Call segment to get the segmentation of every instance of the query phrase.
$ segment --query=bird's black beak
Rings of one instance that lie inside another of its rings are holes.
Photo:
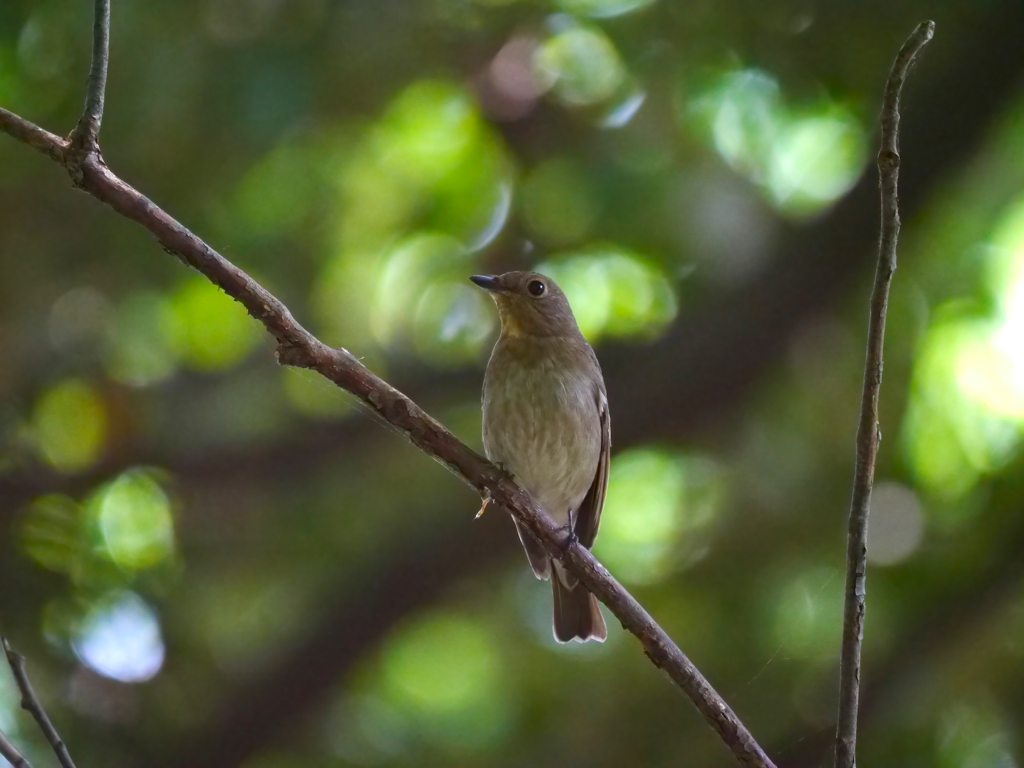
[[[496,277],[490,276],[474,275],[469,278],[472,282],[490,292],[497,292],[504,293],[505,289],[501,285]]]

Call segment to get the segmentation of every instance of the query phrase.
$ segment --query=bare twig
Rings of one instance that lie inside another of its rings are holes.
[[[27,675],[24,657],[13,651],[6,638],[2,638],[2,646],[21,695],[21,706],[32,715],[58,759],[62,768],[76,768],[64,743],[46,713],[35,692]]]
[[[12,768],[33,768],[28,761],[7,738],[1,731],[0,734],[0,755],[11,764]]]
[[[87,80],[86,102],[83,113],[70,138],[71,147],[76,151],[99,152],[98,138],[103,115],[109,55],[110,7],[110,0],[94,0],[93,45],[90,71]]]
[[[594,593],[641,643],[652,662],[665,671],[689,697],[743,765],[767,768],[774,765],[732,711],[669,637],[587,549],[574,542],[507,475],[465,445],[408,398],[367,369],[347,350],[328,347],[299,325],[282,302],[134,188],[117,177],[104,164],[97,144],[90,147],[87,128],[81,146],[65,154],[62,140],[48,141],[44,132],[12,114],[15,119],[0,123],[0,130],[12,123],[19,132],[15,137],[33,136],[31,145],[63,163],[78,186],[151,232],[166,250],[200,272],[242,304],[278,341],[277,357],[281,364],[313,369],[362,400],[424,452],[442,462],[477,491],[505,508]],[[96,128],[103,101],[93,90],[102,87],[105,79],[107,28],[97,31],[85,120],[95,110]],[[109,27],[109,8],[106,0],[96,0],[97,26]]]
[[[881,113],[881,147],[878,156],[881,196],[881,229],[874,286],[871,297],[866,362],[857,439],[856,464],[848,534],[847,566],[840,676],[840,693],[835,762],[836,768],[854,768],[860,677],[861,646],[865,611],[866,581],[867,527],[876,456],[879,442],[878,401],[882,375],[884,330],[889,288],[896,265],[896,247],[900,225],[897,190],[900,157],[898,152],[899,96],[908,71],[917,55],[934,35],[934,22],[926,21],[919,25],[905,43],[896,58],[887,80]]]

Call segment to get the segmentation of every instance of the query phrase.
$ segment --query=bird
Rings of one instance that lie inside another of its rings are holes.
[[[471,281],[488,291],[497,308],[502,328],[487,364],[482,392],[482,437],[487,458],[504,469],[557,524],[569,528],[580,544],[589,549],[596,540],[608,483],[611,435],[607,393],[598,359],[579,328],[565,294],[551,278],[535,272],[515,271],[497,275],[473,275]],[[514,521],[536,578],[551,581],[553,596],[553,633],[557,642],[605,640],[608,632],[597,599],[518,522]]]

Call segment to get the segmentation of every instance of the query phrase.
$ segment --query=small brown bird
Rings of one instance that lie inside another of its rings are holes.
[[[470,280],[489,291],[501,317],[501,332],[488,363],[483,388],[483,441],[487,458],[503,466],[557,524],[573,527],[580,543],[590,549],[596,538],[607,486],[610,456],[610,423],[605,386],[597,358],[579,329],[565,295],[549,277],[529,272],[511,272],[496,276],[473,276]],[[517,522],[518,532],[536,577],[551,580],[554,600],[554,637],[560,642],[606,639],[607,629],[596,599]]]

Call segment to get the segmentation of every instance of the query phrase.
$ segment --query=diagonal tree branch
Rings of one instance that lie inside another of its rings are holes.
[[[917,27],[899,51],[887,81],[881,113],[881,150],[877,153],[881,192],[881,230],[878,251],[878,262],[871,299],[867,350],[861,408],[857,438],[856,465],[849,524],[843,632],[840,665],[840,689],[835,764],[836,768],[854,768],[860,677],[861,649],[865,611],[868,514],[879,440],[878,402],[882,376],[884,332],[889,288],[896,265],[896,248],[900,225],[898,209],[897,183],[900,159],[898,151],[899,96],[909,69],[918,54],[934,35],[935,22],[925,21]]]
[[[445,465],[485,497],[502,506],[594,593],[641,643],[647,656],[683,690],[742,765],[768,768],[773,764],[738,718],[659,625],[589,552],[568,536],[508,476],[464,444],[400,392],[367,369],[347,350],[328,347],[301,326],[282,302],[134,188],[113,174],[105,165],[97,144],[89,147],[87,126],[82,148],[65,154],[65,143],[56,138],[48,145],[42,132],[19,118],[0,123],[3,130],[10,121],[36,140],[31,145],[64,163],[76,185],[151,232],[166,250],[197,270],[245,307],[278,341],[277,357],[281,364],[313,369],[366,403],[376,414],[400,430],[416,446]],[[95,35],[94,57],[85,121],[97,130],[102,116],[102,98],[95,98],[94,88],[102,88],[105,77],[107,28]],[[109,6],[107,0],[96,0],[96,26],[109,27]]]
[[[59,137],[5,109],[0,108],[0,130],[16,139],[25,143],[59,163],[64,164],[67,142]]]
[[[32,715],[54,752],[62,768],[76,768],[63,741],[50,720],[35,692],[28,677],[25,665],[25,658],[13,650],[6,638],[0,638],[7,661],[10,666],[18,688],[21,694],[21,706]],[[23,757],[23,765],[28,766]],[[17,764],[12,762],[17,768]]]

